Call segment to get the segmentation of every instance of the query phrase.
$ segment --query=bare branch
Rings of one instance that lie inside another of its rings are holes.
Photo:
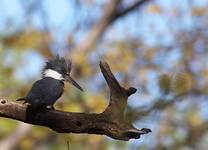
[[[133,11],[137,8],[142,5],[146,2],[147,2],[151,0],[139,0],[135,2],[135,3],[128,7],[120,11],[117,11],[116,16],[117,19],[120,17],[124,16],[130,12]]]
[[[80,50],[78,51],[86,50],[90,49],[102,35],[107,28],[114,22],[119,18],[124,16],[130,12],[134,10],[140,6],[145,2],[147,2],[150,0],[139,0],[137,1],[132,5],[125,9],[121,10],[118,9],[119,5],[120,7],[121,0],[111,0],[106,6],[105,11],[104,9],[104,14],[97,22],[89,31],[86,35],[84,39],[76,46],[75,46],[74,50]]]
[[[107,82],[110,89],[111,96],[110,97],[110,101],[108,106],[104,112],[99,114],[93,113],[78,113],[66,112],[55,110],[34,111],[33,108],[25,105],[19,104],[3,98],[0,99],[0,116],[3,117],[14,119],[25,122],[31,124],[43,126],[50,128],[56,132],[65,133],[80,133],[99,134],[106,135],[115,139],[122,140],[136,139],[140,138],[140,135],[149,133],[152,130],[144,128],[140,130],[135,128],[132,124],[126,121],[124,115],[124,110],[127,104],[127,100],[130,95],[136,92],[135,88],[131,87],[128,89],[123,88],[116,79],[112,73],[109,66],[106,62],[101,62],[100,65],[101,70]]]
[[[129,115],[132,117],[128,120],[131,121],[139,120],[141,119],[148,116],[149,115],[153,112],[156,111],[160,111],[166,109],[166,108],[171,106],[177,102],[181,102],[186,99],[184,98],[191,94],[196,96],[201,96],[205,94],[203,91],[203,90],[198,89],[194,89],[188,92],[182,93],[178,95],[175,95],[173,98],[169,99],[161,98],[157,98],[153,104],[149,107],[138,107],[140,108],[130,110],[127,114],[128,115]]]

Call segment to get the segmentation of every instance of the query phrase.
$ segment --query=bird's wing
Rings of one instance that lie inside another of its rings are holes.
[[[44,82],[41,80],[39,80],[35,82],[32,86],[32,87],[28,93],[26,97],[26,100],[27,98],[28,102],[31,102],[37,99],[40,99],[42,96],[42,92],[43,88],[42,90]]]
[[[31,89],[26,97],[28,103],[32,104],[35,103],[41,103],[45,105],[53,105],[54,102],[62,95],[63,89],[63,83],[62,83],[59,81],[52,78],[46,78],[39,80],[34,83]]]

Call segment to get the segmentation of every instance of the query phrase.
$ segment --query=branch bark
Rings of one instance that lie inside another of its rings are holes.
[[[151,130],[146,128],[141,129],[137,129],[130,123],[125,119],[124,110],[127,104],[128,97],[136,92],[135,88],[131,87],[127,89],[121,86],[114,76],[110,69],[110,68],[106,62],[101,62],[100,67],[106,81],[110,89],[110,101],[108,106],[103,112],[99,114],[93,113],[83,113],[65,112],[57,110],[53,110],[35,111],[29,106],[16,103],[4,98],[0,98],[0,116],[17,120],[25,122],[31,124],[43,126],[50,128],[55,131],[61,133],[82,133],[97,134],[106,135],[115,139],[121,140],[138,139],[142,135],[151,132]]]

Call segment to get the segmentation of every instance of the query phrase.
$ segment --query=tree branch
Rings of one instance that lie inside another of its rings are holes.
[[[117,19],[120,17],[124,16],[130,12],[133,11],[140,6],[144,4],[143,3],[150,1],[151,0],[136,0],[138,1],[134,2],[135,3],[130,6],[122,10],[118,11],[117,11],[116,15],[115,15]]]
[[[98,20],[92,28],[87,32],[85,37],[78,45],[73,48],[73,50],[77,50],[80,51],[85,50],[83,51],[90,49],[102,35],[107,28],[114,22],[119,18],[124,16],[130,12],[141,6],[146,2],[151,1],[149,0],[139,0],[127,8],[125,9],[119,9],[120,5],[122,1],[120,0],[111,0],[106,6],[106,7],[104,10],[103,16]]]
[[[126,89],[120,85],[112,73],[109,66],[106,62],[101,62],[100,65],[101,70],[105,78],[110,89],[110,101],[108,106],[103,113],[98,114],[94,113],[82,113],[66,112],[55,110],[33,111],[35,110],[26,105],[19,104],[3,98],[0,98],[0,116],[17,120],[25,122],[31,124],[43,126],[50,128],[55,131],[61,133],[82,133],[97,134],[106,135],[115,139],[122,140],[136,139],[140,138],[140,135],[149,133],[151,130],[146,128],[140,129],[142,130],[137,129],[130,123],[126,119],[125,121],[124,110],[127,104],[127,100],[130,95],[135,93],[136,89],[132,87]]]
[[[136,121],[143,119],[145,117],[149,116],[152,112],[156,111],[160,111],[166,109],[166,108],[171,106],[177,102],[182,102],[183,100],[187,100],[184,98],[191,94],[196,96],[201,96],[205,94],[202,90],[198,89],[194,89],[188,92],[182,93],[180,95],[176,95],[172,98],[170,99],[162,98],[158,98],[154,100],[154,103],[147,107],[139,107],[135,109],[132,109],[128,110],[127,115],[132,117],[127,118],[130,119],[128,120],[132,122],[136,120],[138,120]]]

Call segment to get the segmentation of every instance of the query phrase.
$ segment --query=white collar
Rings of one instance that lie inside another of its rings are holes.
[[[58,72],[51,69],[48,69],[44,71],[43,76],[44,77],[49,77],[59,80],[64,80],[63,76]]]

